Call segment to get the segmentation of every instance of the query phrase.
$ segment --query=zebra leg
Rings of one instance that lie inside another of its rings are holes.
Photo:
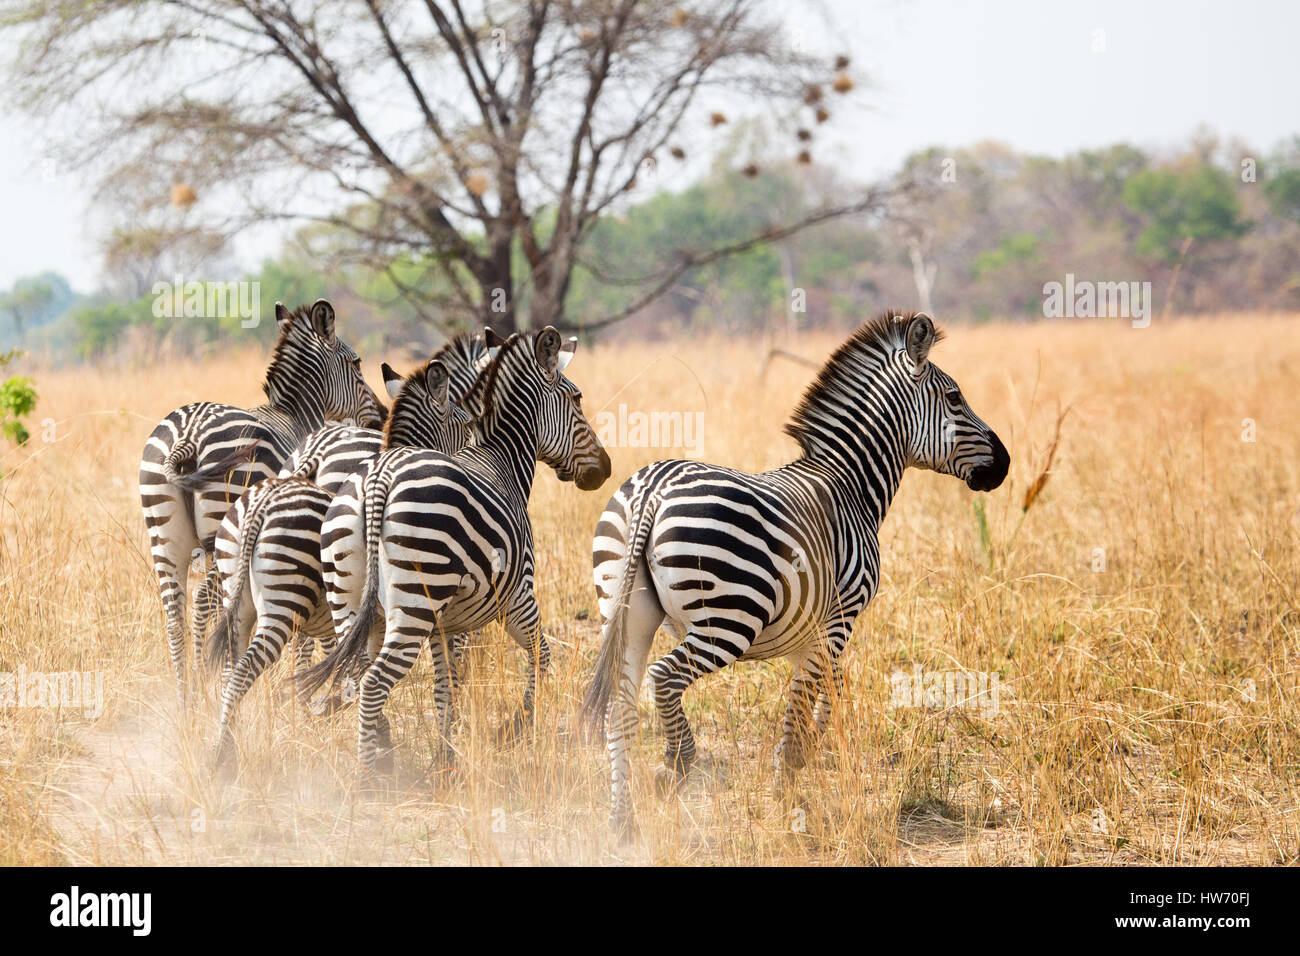
[[[278,660],[290,636],[283,622],[267,615],[259,619],[256,633],[247,648],[234,665],[222,692],[222,707],[217,743],[210,759],[210,769],[215,771],[226,765],[233,756],[233,738],[231,726],[238,704],[251,686],[267,667]]]
[[[451,644],[455,641],[440,633],[433,633],[428,639],[435,675],[435,707],[437,712],[439,737],[438,752],[435,758],[435,769],[440,771],[452,769],[455,764],[455,754],[451,744],[451,734],[454,717],[454,692],[452,654]]]
[[[453,691],[458,690],[463,678],[463,670],[469,646],[477,639],[478,632],[463,632],[452,636],[450,643],[450,666],[451,680]]]
[[[666,771],[656,778],[662,792],[668,791],[686,775],[697,756],[694,736],[682,706],[682,695],[693,682],[703,675],[712,673],[733,662],[752,642],[739,637],[732,631],[722,632],[716,640],[701,631],[691,631],[677,647],[650,666],[649,671],[654,684],[656,706],[667,741],[664,758]]]
[[[617,692],[611,696],[606,716],[606,743],[611,765],[611,829],[624,840],[631,838],[635,832],[630,773],[630,754],[638,722],[637,699],[654,637],[665,616],[646,570],[643,566],[637,573],[623,618],[624,636],[624,653],[620,668]],[[606,618],[603,627],[605,641],[610,639],[609,632],[614,623]],[[677,636],[684,640],[684,631]]]
[[[516,738],[533,719],[537,687],[549,668],[550,658],[549,645],[541,629],[539,619],[540,613],[531,589],[527,589],[508,613],[505,622],[507,632],[525,652],[528,658],[528,674],[521,706],[509,721],[498,730],[498,743],[504,743]]]
[[[792,677],[789,697],[782,724],[782,734],[775,753],[775,766],[778,774],[791,774],[805,765],[808,747],[812,738],[809,727],[813,706],[823,682],[821,669],[815,657],[809,657],[798,664]]]
[[[184,514],[175,516],[166,529],[172,535],[165,538],[157,527],[151,527],[151,553],[165,614],[168,649],[174,676],[179,706],[183,712],[187,708],[188,695],[185,654],[186,648],[186,607],[189,569],[192,553],[199,544]]]
[[[207,571],[195,595],[191,616],[194,670],[196,674],[202,673],[202,661],[209,625],[214,615],[220,612],[223,592],[219,573],[214,564]]]
[[[814,736],[819,739],[824,734],[829,722],[830,712],[832,704],[832,692],[836,698],[842,698],[845,692],[845,682],[843,672],[837,660],[833,662],[820,687],[814,712]]]
[[[361,775],[365,781],[374,781],[381,745],[385,745],[384,773],[391,769],[391,740],[384,740],[387,722],[382,712],[393,686],[409,671],[429,630],[427,623],[409,615],[401,607],[394,607],[388,616],[383,646],[360,680],[359,691],[358,722],[358,755]]]

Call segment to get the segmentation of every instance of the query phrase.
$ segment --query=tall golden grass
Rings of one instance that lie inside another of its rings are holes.
[[[233,781],[212,781],[202,767],[215,728],[215,694],[188,719],[177,714],[135,486],[139,449],[156,420],[172,408],[199,397],[255,405],[264,355],[252,350],[152,368],[42,371],[33,441],[0,460],[0,671],[103,671],[106,709],[95,720],[73,710],[0,708],[0,863],[921,863],[1287,863],[1300,856],[1297,559],[1300,470],[1300,326],[1283,316],[1160,322],[1142,331],[1106,321],[953,327],[933,356],[1004,439],[1013,459],[1008,484],[982,497],[943,475],[908,474],[882,530],[883,582],[847,653],[848,693],[793,792],[773,796],[771,760],[790,671],[781,663],[736,665],[694,686],[685,703],[699,735],[702,762],[677,796],[658,798],[652,781],[662,747],[646,705],[635,763],[640,839],[621,846],[606,832],[607,766],[603,748],[576,735],[574,716],[600,635],[590,575],[590,531],[616,481],[675,449],[611,447],[615,477],[603,491],[584,494],[541,470],[531,499],[538,554],[538,595],[556,656],[532,738],[502,750],[492,734],[522,690],[523,657],[496,628],[471,650],[455,739],[459,773],[431,778],[435,726],[429,667],[423,658],[391,699],[397,770],[393,792],[373,798],[354,793],[355,714],[316,719],[283,700],[287,660],[248,695],[237,731],[241,768]],[[780,428],[812,373],[796,363],[764,360],[772,344],[820,360],[838,341],[820,334],[779,342],[692,339],[583,349],[571,369],[591,416],[604,409],[703,411],[701,458],[756,471],[793,455]],[[998,712],[964,706],[894,706],[890,675],[921,670],[998,674]]]

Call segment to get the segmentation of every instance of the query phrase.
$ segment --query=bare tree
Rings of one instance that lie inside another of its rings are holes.
[[[111,184],[153,182],[147,201],[164,202],[165,184],[183,184],[196,196],[208,230],[231,234],[258,224],[292,221],[323,224],[336,252],[386,272],[422,314],[444,326],[489,321],[506,331],[517,327],[524,305],[530,322],[565,325],[564,304],[582,245],[599,219],[617,208],[648,170],[699,152],[708,130],[725,122],[727,108],[760,109],[807,131],[828,118],[831,94],[851,90],[847,57],[829,59],[794,49],[777,10],[760,0],[721,0],[681,5],[661,0],[206,0],[21,0],[2,22],[23,39],[10,77],[27,111],[62,124],[61,158]],[[870,192],[769,227],[724,249],[685,249],[638,277],[644,290],[627,309],[580,324],[606,325],[655,300],[692,268],[839,216],[877,208],[883,195]]]

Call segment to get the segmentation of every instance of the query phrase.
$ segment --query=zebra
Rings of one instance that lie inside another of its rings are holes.
[[[974,491],[992,491],[1004,481],[1011,459],[999,438],[971,409],[953,379],[928,360],[931,347],[942,337],[928,314],[886,312],[862,325],[828,360],[785,429],[802,449],[799,458],[773,471],[754,474],[694,461],[661,461],[639,470],[612,496],[594,532],[593,572],[602,618],[602,642],[581,714],[588,729],[604,724],[611,769],[611,827],[625,838],[635,832],[630,780],[630,748],[637,721],[636,700],[655,632],[663,624],[678,644],[649,667],[657,713],[668,743],[658,784],[670,788],[685,775],[696,755],[695,739],[682,707],[682,694],[694,681],[735,661],[788,657],[795,667],[774,763],[778,789],[804,762],[814,734],[824,729],[832,699],[844,689],[839,659],[855,620],[874,596],[879,580],[878,528],[908,466],[959,477]]]
[[[577,341],[564,342],[552,326],[533,333],[517,333],[503,341],[489,330],[486,337],[493,358],[463,403],[475,420],[471,442],[453,457],[416,449],[392,449],[380,456],[364,478],[359,508],[345,505],[340,496],[331,507],[323,538],[325,576],[339,641],[333,652],[299,678],[307,694],[344,670],[366,665],[359,685],[358,756],[362,780],[373,781],[381,744],[384,751],[383,771],[390,770],[392,744],[382,711],[393,686],[411,668],[423,641],[429,644],[436,676],[435,696],[441,740],[440,761],[446,767],[453,762],[449,741],[452,707],[447,640],[501,618],[507,632],[528,654],[529,673],[522,707],[505,730],[517,731],[532,712],[537,681],[548,667],[549,655],[533,590],[534,564],[532,529],[526,509],[538,459],[550,466],[559,478],[587,491],[598,489],[610,475],[610,459],[581,410],[581,392],[564,375]],[[343,568],[329,553],[347,541],[366,543],[362,574]],[[386,617],[381,646],[369,647],[376,605]],[[353,594],[355,582],[363,584],[359,598]]]
[[[362,376],[358,355],[335,334],[335,310],[322,298],[309,307],[289,311],[278,301],[274,309],[279,333],[263,385],[267,403],[249,410],[210,402],[191,403],[168,414],[153,431],[143,449],[139,482],[144,520],[149,535],[151,556],[166,617],[168,647],[181,708],[187,701],[185,656],[187,583],[192,556],[204,553],[199,544],[213,538],[229,505],[252,483],[275,474],[300,440],[327,420],[354,419],[364,425],[382,425],[385,410]],[[209,606],[212,581],[208,581],[197,606]],[[199,663],[200,647],[195,642],[195,664]]]
[[[321,527],[334,496],[331,492],[299,476],[268,478],[247,491],[225,516],[214,547],[225,593],[224,612],[208,644],[208,666],[225,670],[218,740],[209,762],[212,770],[224,765],[233,754],[231,724],[239,702],[259,675],[278,659],[289,640],[296,637],[294,672],[306,668],[316,639],[329,649],[335,643],[332,618],[324,601],[320,556]],[[388,442],[399,441],[450,452],[460,449],[468,439],[470,417],[448,399],[449,368],[436,356],[403,380],[385,364],[385,380],[394,403],[383,432]],[[242,653],[236,646],[240,636],[253,634]]]

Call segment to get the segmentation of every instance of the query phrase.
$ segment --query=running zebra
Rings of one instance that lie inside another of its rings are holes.
[[[334,645],[333,622],[323,596],[320,553],[321,527],[334,495],[302,477],[280,477],[264,480],[248,490],[224,517],[214,548],[225,594],[224,610],[208,645],[208,665],[225,669],[218,740],[209,764],[215,771],[233,756],[231,725],[238,703],[263,671],[278,659],[289,641],[295,638],[294,672],[307,667],[317,638],[328,649]],[[470,417],[450,401],[448,393],[450,378],[447,366],[436,357],[402,380],[385,365],[385,380],[394,403],[383,433],[387,442],[400,441],[453,453],[468,441]],[[244,649],[237,647],[250,632],[253,636]]]
[[[589,726],[604,720],[611,766],[612,828],[626,836],[634,830],[628,755],[637,721],[636,700],[654,635],[661,624],[672,632],[678,646],[650,666],[656,708],[667,742],[660,784],[672,785],[686,773],[695,756],[695,741],[682,707],[682,694],[696,679],[736,661],[787,657],[795,668],[775,760],[778,782],[803,765],[815,732],[823,730],[832,698],[843,689],[839,660],[855,620],[875,594],[879,580],[877,532],[907,466],[958,476],[975,492],[996,489],[1006,477],[1010,457],[996,434],[972,411],[953,379],[929,361],[929,351],[941,336],[926,313],[884,314],[860,327],[829,359],[786,427],[803,452],[793,463],[759,475],[692,461],[661,461],[638,472],[615,493],[597,526],[593,543],[594,576],[603,623],[603,640],[582,712]]]
[[[471,443],[453,457],[410,448],[387,450],[364,478],[360,508],[347,508],[340,497],[330,509],[323,538],[325,578],[340,642],[333,652],[301,678],[308,695],[331,679],[367,663],[359,686],[358,755],[363,776],[372,779],[382,745],[388,766],[392,745],[382,710],[394,684],[409,671],[424,641],[430,646],[436,677],[435,696],[445,764],[452,762],[449,740],[452,709],[448,640],[498,619],[528,655],[529,673],[522,708],[508,729],[516,729],[532,711],[537,680],[547,667],[549,655],[533,590],[534,553],[527,506],[537,461],[548,464],[562,481],[574,481],[581,490],[598,489],[610,474],[610,459],[581,411],[581,392],[563,375],[577,342],[564,343],[554,327],[515,335],[504,341],[487,332],[492,360],[462,404],[475,420]],[[339,561],[330,554],[345,541],[366,543],[362,575],[339,575]],[[381,648],[369,647],[376,603],[386,618]],[[363,586],[359,597],[350,592],[358,579]]]
[[[144,448],[140,472],[140,492],[152,559],[165,612],[169,652],[182,708],[187,698],[185,657],[187,584],[192,556],[215,535],[228,507],[253,483],[275,474],[304,436],[330,420],[354,419],[364,425],[382,425],[385,410],[362,376],[358,355],[335,334],[335,311],[324,299],[291,312],[277,302],[275,312],[279,333],[263,385],[268,403],[249,410],[210,402],[191,403],[171,413],[155,428]],[[206,593],[196,604],[207,603]],[[196,642],[195,661],[201,656]]]

